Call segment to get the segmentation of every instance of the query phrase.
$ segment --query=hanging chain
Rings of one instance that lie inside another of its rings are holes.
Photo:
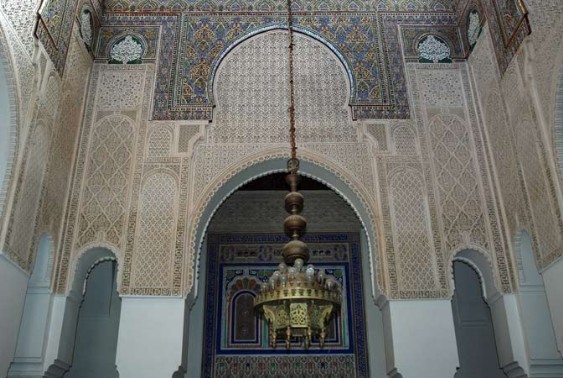
[[[297,159],[297,152],[295,132],[295,103],[294,74],[294,70],[293,51],[294,47],[293,38],[293,18],[291,6],[291,0],[287,0],[288,14],[288,18],[287,22],[288,26],[289,58],[289,97],[290,103],[289,107],[290,125],[290,135],[291,155],[291,159],[293,160]]]

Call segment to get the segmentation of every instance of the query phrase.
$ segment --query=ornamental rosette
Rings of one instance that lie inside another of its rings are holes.
[[[133,61],[141,59],[143,51],[142,45],[133,38],[132,36],[128,35],[122,40],[114,45],[111,50],[110,57],[113,60],[126,64]]]
[[[429,35],[419,44],[418,48],[420,57],[427,60],[437,63],[441,61],[450,57],[450,49],[445,42],[438,39],[433,35]]]

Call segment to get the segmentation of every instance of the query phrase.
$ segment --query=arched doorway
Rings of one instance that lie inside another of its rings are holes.
[[[344,315],[333,324],[332,341],[324,350],[293,350],[286,352],[284,348],[271,349],[268,345],[264,323],[256,318],[252,308],[254,284],[261,272],[267,270],[269,265],[275,267],[281,260],[277,253],[285,241],[283,233],[283,220],[286,214],[283,208],[283,199],[287,190],[283,181],[284,173],[272,173],[252,180],[224,200],[212,218],[206,231],[202,248],[199,269],[199,295],[195,299],[189,316],[188,331],[189,346],[186,363],[188,372],[196,376],[220,376],[228,372],[236,375],[259,369],[269,369],[272,365],[261,360],[261,354],[267,355],[269,360],[279,367],[278,373],[292,374],[294,369],[310,369],[321,376],[338,375],[337,369],[346,369],[348,376],[386,377],[382,316],[371,296],[371,289],[367,240],[362,225],[354,211],[344,200],[322,183],[306,177],[301,186],[305,199],[305,216],[308,220],[308,233],[305,238],[313,252],[312,262],[316,265],[323,262],[336,271],[339,263],[346,267],[345,278],[350,288],[349,299],[343,307]],[[334,352],[340,356],[332,361]],[[265,370],[266,375],[274,372]]]
[[[65,298],[64,313],[62,317],[62,324],[55,328],[58,334],[50,335],[49,342],[56,346],[55,357],[45,374],[49,377],[117,377],[116,360],[116,354],[120,315],[121,300],[117,292],[118,259],[113,251],[106,247],[91,246],[76,256],[71,266],[74,271],[72,283]]]
[[[117,262],[111,258],[106,258],[98,261],[89,268],[84,285],[84,297],[80,307],[77,325],[72,366],[64,378],[88,378],[105,377],[110,378],[119,376],[115,363],[120,312],[120,300],[116,287]]]
[[[453,270],[455,290],[452,300],[452,307],[460,365],[455,377],[460,378],[484,377],[493,378],[507,377],[500,367],[490,309],[484,299],[482,277],[476,265],[465,259],[459,259],[453,261]]]

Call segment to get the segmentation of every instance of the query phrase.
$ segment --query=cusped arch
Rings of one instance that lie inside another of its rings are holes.
[[[8,43],[2,25],[0,25],[0,221],[4,219],[5,213],[5,207],[15,172],[16,157],[18,153],[19,127],[19,99],[20,95],[18,90],[15,71],[13,61]]]
[[[199,200],[193,207],[193,216],[191,221],[188,225],[188,238],[185,248],[184,272],[185,276],[185,293],[191,298],[197,297],[199,269],[202,253],[201,249],[208,226],[213,216],[224,201],[239,188],[245,184],[258,178],[274,173],[286,171],[286,164],[288,157],[287,148],[273,148],[247,157],[238,163],[235,169],[222,175],[207,186]],[[381,255],[377,236],[382,234],[373,200],[364,187],[342,169],[326,158],[305,149],[300,149],[300,174],[314,179],[324,184],[335,192],[349,204],[357,216],[366,234],[369,260],[369,266],[372,294],[374,299],[385,293],[385,281],[380,266]]]
[[[478,246],[472,245],[468,245],[459,248],[452,253],[448,266],[450,281],[452,289],[455,288],[453,272],[453,265],[455,261],[460,261],[467,264],[473,268],[479,277],[482,287],[482,291],[485,301],[487,301],[494,298],[502,293],[500,289],[501,285],[496,276],[493,263],[489,253],[485,250]]]
[[[226,56],[240,45],[252,38],[270,31],[280,30],[281,31],[288,31],[287,27],[283,25],[277,24],[260,28],[249,32],[245,34],[226,47],[214,62],[208,84],[209,92],[209,98],[212,104],[217,105],[216,91],[215,89],[217,73]],[[348,85],[348,102],[351,103],[356,83],[351,66],[343,54],[335,45],[313,31],[296,25],[291,27],[294,32],[308,37],[322,44],[332,52],[343,67],[347,77]]]
[[[72,294],[81,296],[84,289],[84,280],[87,278],[91,268],[101,262],[109,259],[117,261],[117,281],[118,293],[120,287],[123,262],[123,256],[120,250],[115,246],[109,243],[101,242],[87,244],[79,250],[72,258],[69,265],[69,276],[67,282],[66,295]]]

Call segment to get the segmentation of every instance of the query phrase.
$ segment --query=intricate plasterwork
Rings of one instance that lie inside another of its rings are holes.
[[[42,124],[38,124],[33,131],[28,145],[26,149],[26,163],[18,186],[17,197],[10,221],[10,224],[6,238],[6,249],[10,258],[25,269],[31,269],[29,264],[33,259],[33,255],[32,246],[34,242],[35,229],[37,222],[41,196],[48,157],[50,134],[48,128]]]
[[[422,181],[418,173],[410,169],[391,172],[389,183],[390,203],[396,261],[398,267],[397,278],[399,290],[406,291],[433,291],[437,289],[436,265],[429,221],[430,218]]]
[[[76,252],[82,246],[94,243],[105,243],[121,250],[125,249],[125,234],[129,212],[129,203],[133,163],[138,151],[144,151],[144,138],[140,137],[145,131],[143,126],[139,127],[138,115],[141,109],[140,100],[131,100],[127,97],[121,112],[112,110],[111,102],[102,101],[99,107],[95,98],[101,97],[109,101],[112,97],[107,94],[108,88],[103,85],[111,86],[116,84],[103,79],[105,73],[122,84],[124,93],[136,88],[138,80],[144,84],[149,66],[127,65],[94,65],[91,82],[92,94],[89,98],[83,123],[74,175],[75,179],[69,205],[64,241],[57,273],[58,278],[57,291],[62,293],[66,290],[72,251]],[[147,93],[149,87],[141,86],[141,93]],[[130,267],[123,263],[123,276]],[[135,109],[132,104],[139,104]],[[138,94],[132,97],[137,98]]]
[[[431,179],[430,184],[436,192],[437,214],[431,218],[438,220],[432,224],[437,225],[444,238],[444,243],[440,248],[442,261],[450,261],[452,252],[465,248],[486,250],[495,261],[493,274],[498,277],[502,291],[511,292],[514,278],[512,272],[511,256],[507,251],[509,243],[505,230],[504,219],[499,209],[499,202],[490,180],[488,173],[493,171],[484,144],[472,103],[472,99],[467,72],[464,66],[455,64],[433,66],[419,64],[410,66],[409,75],[415,101],[415,112],[417,124],[429,131],[420,133],[423,159],[432,163],[432,169],[425,172],[425,176]],[[423,97],[419,102],[420,94],[426,90],[420,84],[433,85],[433,81],[420,81],[418,76],[437,69],[442,70],[457,70],[459,75],[445,75],[451,78],[452,84],[463,88],[463,107],[427,105]],[[450,269],[445,265],[438,265],[440,279],[447,280],[445,270]]]
[[[280,231],[280,227],[286,215],[280,207],[279,203],[286,193],[282,191],[237,191],[222,204],[213,218],[209,226],[209,233],[240,232],[247,232],[251,229],[253,233],[275,233]],[[360,230],[361,225],[356,215],[349,205],[333,191],[326,191],[301,191],[305,198],[306,204],[303,211],[303,216],[308,220],[307,232],[354,232]]]
[[[415,132],[408,124],[400,124],[392,129],[392,136],[394,151],[395,154],[402,155],[418,155],[418,144]]]
[[[39,0],[7,0],[0,3],[0,8],[16,31],[18,38],[25,47],[26,52],[32,57],[34,46],[33,30],[36,22],[36,12],[40,2]]]
[[[193,205],[192,217],[189,224],[186,246],[188,252],[184,254],[183,265],[183,292],[188,292],[193,289],[194,281],[197,277],[199,266],[195,265],[199,262],[199,247],[201,240],[196,240],[200,227],[206,228],[210,219],[202,219],[204,212],[210,211],[212,215],[218,208],[208,208],[217,191],[235,176],[246,169],[270,160],[287,158],[287,148],[266,149],[240,160],[222,175],[213,181],[205,190],[198,201]],[[377,225],[373,201],[366,196],[366,189],[359,185],[357,180],[325,158],[319,157],[302,150],[300,160],[309,162],[333,175],[343,182],[346,187],[353,193],[355,202],[361,204],[362,210],[366,215],[364,218],[360,217],[362,224],[368,235],[368,243],[373,254],[369,258],[371,263],[370,270],[377,268],[377,273],[371,271],[374,288],[378,293],[384,293],[386,289],[383,277],[384,272],[381,267],[380,260],[377,250],[376,241],[373,236],[377,234]],[[314,178],[334,189],[330,184],[319,177]]]
[[[417,76],[420,86],[420,93],[424,100],[427,106],[438,107],[464,107],[463,88],[459,85],[454,85],[460,82],[460,73],[456,70],[422,70]]]
[[[165,171],[153,173],[145,179],[139,201],[139,211],[135,242],[135,250],[132,266],[131,291],[140,289],[169,289],[172,285],[172,278],[176,222],[175,214],[178,210],[178,188],[177,179]]]
[[[170,155],[172,151],[172,145],[174,136],[172,130],[168,127],[163,125],[153,127],[149,135],[147,143],[147,157],[165,157]]]
[[[488,248],[488,239],[484,222],[484,216],[479,193],[478,180],[475,169],[475,162],[472,155],[467,125],[464,121],[454,115],[436,115],[430,120],[429,127],[433,149],[433,158],[441,208],[442,208],[442,220],[447,238],[446,244],[448,250],[453,250],[468,241],[485,249]]]
[[[15,166],[17,155],[19,148],[18,142],[19,120],[20,122],[19,110],[18,91],[15,65],[9,53],[9,45],[1,26],[0,27],[0,64],[2,64],[7,86],[4,90],[7,90],[10,109],[10,113],[9,117],[10,123],[4,126],[9,128],[9,139],[10,137],[8,157],[5,170],[2,174],[5,174],[2,178],[0,188],[0,221],[0,233],[1,235],[6,213],[6,200],[9,194],[9,189],[13,179],[15,171]]]
[[[562,254],[562,231],[560,227],[555,210],[557,206],[550,193],[546,176],[546,168],[540,154],[540,147],[536,141],[538,139],[536,126],[531,119],[524,116],[516,126],[516,141],[517,151],[523,174],[523,178],[528,198],[529,203],[531,207],[531,213],[534,225],[534,231],[537,235],[539,247],[540,261],[540,269],[548,264]]]
[[[126,214],[129,181],[133,156],[135,127],[129,118],[119,115],[113,115],[103,119],[93,126],[91,138],[91,147],[86,167],[85,185],[81,205],[82,209],[77,231],[78,235],[77,247],[79,247],[96,240],[106,240],[117,246],[121,245],[121,237]]]
[[[118,71],[108,70],[101,74],[99,89],[96,106],[101,110],[124,110],[138,107],[143,99],[144,73],[136,71]]]
[[[208,141],[215,143],[287,143],[288,99],[287,87],[289,78],[287,68],[287,32],[275,31],[254,37],[242,44],[227,56],[220,67],[216,79],[218,107],[215,120],[208,131]],[[298,143],[311,142],[346,141],[350,142],[356,139],[355,127],[349,122],[346,106],[348,94],[348,84],[341,64],[333,53],[320,43],[301,35],[295,35],[295,68],[296,122],[299,126]]]

